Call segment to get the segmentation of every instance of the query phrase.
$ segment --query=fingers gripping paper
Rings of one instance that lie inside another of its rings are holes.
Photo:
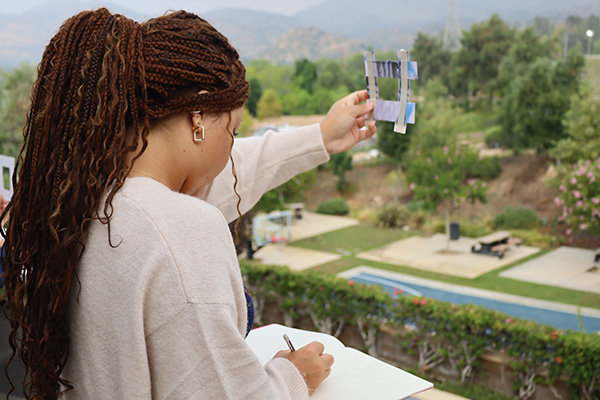
[[[364,52],[364,58],[367,88],[369,95],[369,101],[375,103],[375,108],[373,113],[369,115],[369,122],[373,120],[395,122],[394,131],[402,133],[406,133],[406,125],[409,123],[414,124],[415,120],[415,102],[409,102],[410,90],[410,80],[418,79],[417,63],[409,60],[409,52],[401,49],[398,53],[398,61],[375,61],[375,57],[374,52]],[[392,101],[380,100],[378,91],[377,78],[397,78],[399,82],[398,101]]]

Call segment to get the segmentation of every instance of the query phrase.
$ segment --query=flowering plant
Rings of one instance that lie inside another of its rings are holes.
[[[570,235],[573,229],[583,231],[600,229],[600,158],[593,161],[592,160],[580,161],[570,170],[562,180],[559,186],[559,194],[555,199],[556,206],[562,208],[562,213],[558,220],[566,222],[571,227],[565,232]]]

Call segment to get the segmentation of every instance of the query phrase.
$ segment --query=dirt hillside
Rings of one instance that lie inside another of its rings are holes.
[[[488,182],[488,199],[487,204],[465,205],[457,212],[460,217],[481,216],[487,214],[495,215],[503,211],[507,205],[520,205],[532,208],[542,217],[552,218],[558,214],[558,210],[554,205],[554,201],[557,191],[546,186],[545,177],[550,174],[547,158],[526,154],[501,158],[502,172],[498,178]],[[374,166],[367,166],[355,165],[353,170],[347,173],[347,178],[352,186],[349,193],[343,196],[353,210],[368,209],[378,209],[386,203],[396,199],[407,202],[411,200],[411,195],[406,183],[394,164],[383,164]],[[337,178],[328,171],[319,171],[316,184],[306,193],[305,203],[308,209],[316,209],[321,202],[327,199],[341,196],[335,187]]]

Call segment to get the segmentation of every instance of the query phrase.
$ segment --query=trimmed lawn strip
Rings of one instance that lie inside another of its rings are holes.
[[[339,254],[347,256],[359,253],[368,250],[380,247],[387,244],[410,237],[417,233],[411,232],[407,232],[397,229],[388,229],[376,227],[371,224],[361,223],[361,224],[314,236],[289,243],[291,245],[308,249],[316,250]]]

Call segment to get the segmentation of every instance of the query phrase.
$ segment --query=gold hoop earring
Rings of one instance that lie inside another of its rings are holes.
[[[199,142],[203,142],[205,139],[205,129],[203,125],[198,125],[194,130],[193,134],[193,138],[194,142],[198,143]],[[201,137],[199,139],[198,136],[199,131],[201,133]]]

